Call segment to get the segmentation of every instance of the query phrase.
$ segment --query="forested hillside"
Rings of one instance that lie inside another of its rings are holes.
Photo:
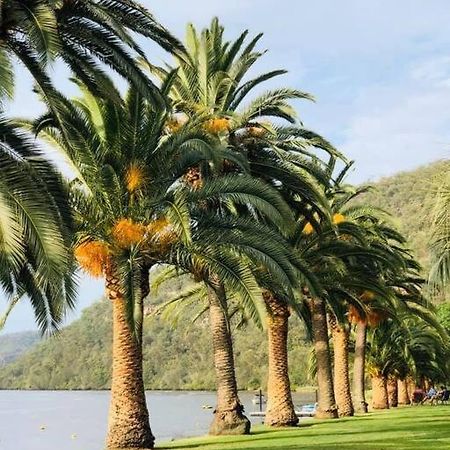
[[[102,300],[84,311],[81,318],[66,328],[61,334],[40,343],[18,360],[0,370],[0,388],[37,389],[101,389],[109,387],[111,359],[111,309],[108,301]],[[179,322],[175,328],[159,317],[148,317],[145,324],[144,345],[144,377],[147,389],[214,389],[214,380],[212,351],[207,321],[199,321],[193,324],[188,319]],[[266,370],[266,346],[263,332],[251,326],[243,331],[236,331],[236,340],[235,345],[238,377],[241,388],[257,388],[265,382]],[[295,319],[291,325],[290,343],[292,380],[295,386],[307,384],[307,363],[309,349],[303,339],[303,329],[299,321]]]
[[[408,239],[410,247],[427,271],[430,261],[427,246],[429,240],[430,218],[433,202],[434,190],[441,174],[450,168],[450,161],[439,161],[410,172],[403,172],[381,180],[374,185],[375,189],[366,195],[364,201],[385,209],[393,215],[396,224]]]
[[[0,388],[60,389],[95,389],[108,387],[111,361],[111,319],[110,306],[107,301],[102,301],[83,311],[82,318],[69,326],[59,335],[39,343],[17,360],[0,369]],[[144,341],[144,363],[145,381],[147,389],[214,389],[211,343],[206,319],[192,323],[188,318],[180,320],[175,327],[159,316],[146,318]],[[399,227],[408,237],[411,247],[427,269],[429,262],[427,246],[432,195],[429,191],[434,181],[444,169],[450,168],[450,162],[438,162],[429,166],[381,180],[374,191],[366,195],[365,202],[384,208],[393,214]],[[265,383],[266,371],[266,340],[263,332],[251,326],[235,332],[235,344],[238,378],[241,388],[257,388]],[[307,384],[307,364],[310,346],[306,344],[303,328],[299,320],[291,320],[290,347],[290,371],[294,387]],[[180,284],[172,283],[171,292],[164,292],[149,302],[158,303],[181,289]]]
[[[31,331],[29,332],[23,332],[7,334],[0,337],[0,367],[15,360],[23,353],[36,343],[40,339],[40,335],[36,332]]]

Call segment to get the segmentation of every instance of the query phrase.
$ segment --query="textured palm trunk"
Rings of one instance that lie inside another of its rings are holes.
[[[389,406],[390,408],[399,406],[398,405],[398,389],[397,378],[392,376],[388,378],[387,383],[388,398]]]
[[[365,396],[365,355],[366,351],[367,325],[363,321],[356,324],[355,349],[355,353],[353,371],[353,395],[355,411],[359,413],[368,413],[368,405]]]
[[[288,352],[287,347],[288,329],[289,309],[287,305],[277,300],[270,292],[266,291],[263,296],[265,302],[269,313],[267,321],[268,337],[268,360],[269,364],[268,373],[268,382],[267,393],[268,397],[265,420],[266,425],[282,427],[283,426],[295,426],[298,422],[298,417],[296,416],[290,387],[290,383],[288,371]]]
[[[409,405],[410,403],[410,399],[408,391],[408,384],[406,379],[398,379],[398,405]]]
[[[318,406],[316,414],[316,418],[336,418],[338,417],[333,386],[333,382],[331,364],[331,360],[328,336],[328,331],[325,302],[321,299],[315,298],[309,301],[311,311],[314,347],[317,365],[318,399]]]
[[[106,278],[106,286],[107,294],[113,305],[113,363],[110,406],[107,441],[107,449],[152,449],[155,441],[150,428],[149,417],[146,403],[142,369],[142,354],[140,344],[133,334],[128,324],[124,297],[121,289],[119,280],[111,269]]]
[[[243,407],[239,399],[238,395],[233,353],[232,339],[227,315],[225,287],[218,283],[212,283],[208,288],[209,313],[213,347],[215,368],[217,384],[217,404],[214,414],[214,419],[210,427],[210,434],[215,435],[229,435],[248,434],[250,431],[250,422],[247,417],[243,414]]]
[[[416,382],[412,377],[408,377],[406,381],[407,385],[408,395],[411,403],[412,397],[413,399],[413,394],[416,388]]]
[[[339,417],[354,416],[354,409],[351,394],[349,372],[349,356],[348,352],[349,336],[348,332],[345,328],[340,326],[334,316],[330,316],[330,327],[333,339],[334,357],[334,389]]]
[[[373,409],[388,409],[389,407],[387,387],[387,382],[386,377],[381,375],[377,375],[372,377],[372,405]]]

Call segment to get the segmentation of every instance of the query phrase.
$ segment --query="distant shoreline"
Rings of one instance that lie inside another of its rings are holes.
[[[107,388],[101,389],[80,388],[62,389],[50,389],[41,388],[43,389],[28,388],[30,389],[24,388],[17,389],[11,388],[0,388],[0,392],[14,392],[18,391],[33,392],[78,392],[82,391],[87,392],[105,392],[111,390]],[[146,392],[196,392],[215,393],[215,390],[195,389],[145,389]],[[291,391],[294,393],[309,393],[313,394],[317,388],[313,387],[306,387]],[[258,392],[258,389],[239,389],[239,392]],[[264,392],[266,390],[261,390]]]

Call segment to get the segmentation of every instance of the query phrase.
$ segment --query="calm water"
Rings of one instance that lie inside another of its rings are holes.
[[[0,391],[0,450],[102,450],[105,437],[108,411],[109,391]],[[202,409],[203,405],[214,405],[216,395],[211,392],[171,392],[151,391],[146,394],[150,410],[152,430],[159,443],[172,439],[205,434],[212,417],[212,410]],[[252,405],[253,392],[242,392],[241,398],[248,413],[260,407]],[[311,402],[311,396],[294,394],[294,402],[298,405]],[[252,419],[257,423],[262,419]]]

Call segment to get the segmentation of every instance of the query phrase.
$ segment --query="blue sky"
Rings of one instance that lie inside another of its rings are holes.
[[[192,22],[200,27],[207,26],[213,16],[218,16],[225,27],[227,36],[234,37],[247,27],[253,34],[265,32],[260,46],[269,50],[257,68],[260,72],[280,68],[288,69],[289,73],[271,86],[288,85],[312,93],[316,99],[315,103],[298,103],[299,116],[306,126],[324,135],[357,163],[350,179],[355,182],[373,181],[396,172],[409,169],[450,155],[450,7],[449,0],[379,0],[370,2],[358,0],[277,0],[152,0],[141,1],[178,37],[183,38],[186,22]],[[8,107],[8,112],[15,115],[35,115],[42,109],[30,93],[30,82],[19,69],[16,101]],[[33,318],[25,302],[13,312],[5,331],[15,331],[33,328]],[[83,279],[80,295],[80,309],[102,295],[101,282]],[[168,57],[152,45],[147,45],[149,59],[157,63]],[[61,88],[70,92],[64,71],[57,67],[55,72]]]

